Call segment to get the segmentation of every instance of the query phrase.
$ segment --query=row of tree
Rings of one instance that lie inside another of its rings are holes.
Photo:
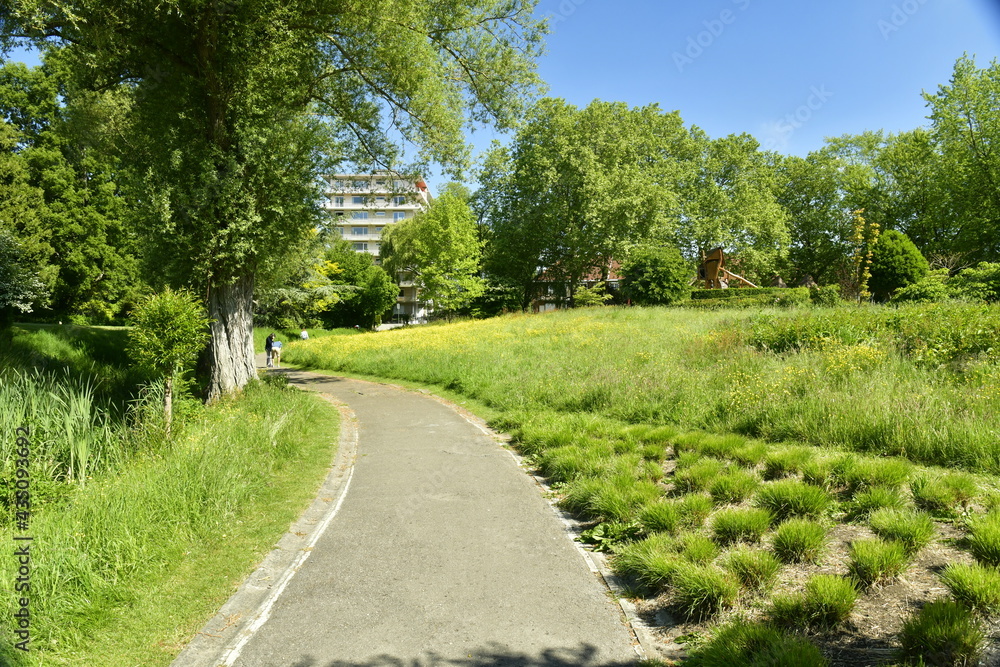
[[[581,109],[554,98],[523,107],[537,82],[532,68],[543,26],[533,21],[531,0],[451,0],[431,6],[347,8],[320,0],[311,10],[265,0],[240,3],[140,2],[110,11],[100,0],[46,3],[21,0],[0,16],[0,47],[30,41],[45,52],[39,69],[8,62],[0,68],[0,274],[0,311],[34,308],[43,318],[120,321],[144,293],[171,285],[201,294],[213,324],[209,353],[212,397],[241,385],[253,376],[251,326],[254,309],[271,324],[372,325],[393,305],[397,289],[392,278],[407,276],[442,314],[526,307],[544,290],[572,298],[584,278],[605,278],[617,260],[636,285],[656,271],[690,275],[700,249],[723,246],[740,274],[762,283],[777,273],[790,282],[809,276],[821,283],[859,287],[858,257],[867,252],[857,238],[857,210],[875,228],[907,235],[927,258],[950,271],[999,258],[1000,64],[979,69],[970,57],[958,60],[952,81],[927,97],[930,126],[892,136],[877,132],[841,137],[803,158],[766,151],[748,134],[713,139],[672,111],[597,101]],[[518,126],[510,146],[497,145],[483,158],[475,194],[450,185],[424,216],[390,228],[383,244],[384,270],[325,231],[320,176],[343,164],[395,165],[399,158],[380,122],[387,112],[399,132],[422,148],[425,156],[457,167],[463,165],[462,118],[492,119],[501,127]]]

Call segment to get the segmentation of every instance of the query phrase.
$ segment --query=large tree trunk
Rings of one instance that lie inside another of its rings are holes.
[[[209,352],[211,371],[208,399],[212,401],[243,386],[256,377],[253,343],[253,294],[254,280],[252,275],[244,275],[231,284],[212,285],[208,294],[208,311],[212,319]]]

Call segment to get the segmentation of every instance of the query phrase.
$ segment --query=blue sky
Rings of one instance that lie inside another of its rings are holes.
[[[981,67],[1000,56],[1000,2],[988,0],[840,0],[836,2],[777,0],[711,0],[700,2],[661,0],[539,0],[537,15],[551,17],[552,32],[547,38],[547,53],[538,62],[539,72],[548,85],[548,94],[583,107],[595,98],[638,106],[657,103],[666,111],[679,110],[686,123],[697,125],[713,137],[749,131],[766,147],[801,156],[822,146],[825,137],[882,129],[896,133],[926,124],[926,108],[920,92],[932,92],[949,80],[955,61],[964,53],[975,55]],[[496,133],[482,130],[470,137],[477,149],[485,149]],[[428,179],[433,193],[444,181],[433,174]]]

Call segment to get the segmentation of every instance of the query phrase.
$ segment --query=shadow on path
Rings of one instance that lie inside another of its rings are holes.
[[[594,646],[587,644],[582,644],[575,648],[547,649],[536,655],[510,651],[498,645],[492,645],[476,650],[465,658],[456,659],[444,657],[434,652],[426,652],[415,658],[403,658],[385,654],[360,662],[336,660],[325,662],[306,656],[287,667],[627,667],[634,667],[635,661],[617,661],[613,662],[601,661],[599,655],[600,651]]]

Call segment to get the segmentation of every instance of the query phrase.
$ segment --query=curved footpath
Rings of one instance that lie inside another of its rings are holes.
[[[598,575],[594,573],[534,481],[479,421],[434,398],[386,385],[293,371],[285,371],[292,384],[328,395],[343,405],[341,446],[336,464],[317,500],[257,570],[173,664],[177,666],[398,667],[460,666],[465,667],[550,667],[630,665],[641,655],[622,613]]]

